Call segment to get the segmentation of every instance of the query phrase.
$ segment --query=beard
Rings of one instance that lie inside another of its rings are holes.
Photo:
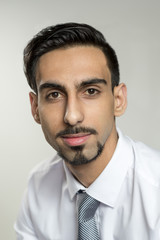
[[[75,155],[72,160],[71,160],[65,156],[61,150],[58,151],[58,155],[68,163],[74,166],[77,166],[89,163],[95,160],[102,154],[104,146],[99,142],[97,142],[97,151],[93,157],[91,158],[89,158],[83,154],[83,150],[85,146],[85,145],[70,147],[71,151],[74,151],[75,153]]]

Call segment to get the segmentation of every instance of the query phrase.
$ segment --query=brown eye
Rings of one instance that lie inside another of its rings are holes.
[[[57,100],[61,98],[61,93],[56,91],[49,93],[46,97],[46,99],[51,100]]]
[[[54,92],[49,95],[53,98],[58,98],[60,96],[59,92]]]
[[[91,89],[87,89],[86,93],[89,95],[94,95],[98,93],[98,90],[97,90],[93,88],[89,88]]]

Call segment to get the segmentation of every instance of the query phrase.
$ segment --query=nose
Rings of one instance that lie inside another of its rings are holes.
[[[82,107],[81,107],[79,102],[78,99],[74,98],[69,98],[71,99],[68,99],[66,106],[64,118],[64,122],[69,125],[74,126],[77,124],[82,122],[84,118],[82,110]]]

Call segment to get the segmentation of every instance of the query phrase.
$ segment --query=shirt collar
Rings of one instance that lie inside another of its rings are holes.
[[[124,136],[119,129],[117,129],[119,137],[116,149],[110,161],[103,171],[95,181],[87,188],[86,188],[75,179],[67,167],[64,162],[64,168],[66,173],[67,183],[71,199],[72,198],[73,198],[77,192],[81,189],[86,191],[89,195],[101,202],[114,208],[119,193],[122,185],[123,183],[129,167],[130,167],[133,161],[133,156],[134,158],[132,146],[130,141],[129,138]]]
[[[75,179],[70,171],[66,165],[64,161],[63,160],[64,169],[66,174],[67,184],[69,192],[71,199],[73,199],[73,198],[79,190],[86,190],[86,188],[79,182]]]

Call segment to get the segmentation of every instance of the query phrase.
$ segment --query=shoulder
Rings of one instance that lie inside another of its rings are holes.
[[[148,146],[141,142],[137,142],[130,139],[133,149],[134,156],[135,162],[135,170],[136,172],[150,183],[160,188],[160,151],[154,149]]]
[[[62,160],[57,154],[55,155],[50,159],[45,160],[41,162],[32,169],[30,173],[30,178],[33,175],[47,172],[51,170],[52,169],[60,167],[62,164]]]
[[[146,162],[147,166],[149,163],[150,167],[156,168],[154,167],[159,166],[160,166],[160,151],[152,148],[141,142],[137,142],[132,140],[130,140],[132,144],[134,151],[135,156],[138,160],[139,161],[145,164]]]
[[[28,182],[29,187],[34,188],[32,187],[36,188],[50,186],[52,182],[52,186],[57,184],[57,181],[60,185],[60,183],[65,176],[65,173],[63,164],[63,160],[57,155],[55,155],[52,159],[46,160],[42,162],[33,168],[29,175]]]

